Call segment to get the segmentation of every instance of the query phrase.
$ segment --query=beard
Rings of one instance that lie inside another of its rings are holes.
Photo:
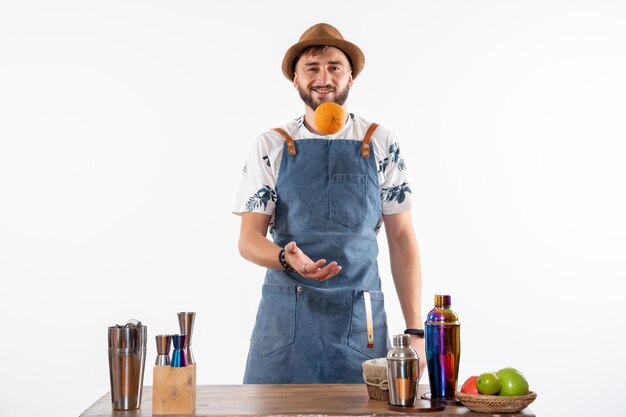
[[[329,100],[316,101],[308,90],[299,85],[298,90],[300,97],[306,105],[315,111],[318,106],[324,102],[329,101]],[[348,84],[343,91],[335,91],[335,96],[333,100],[337,105],[343,106],[349,95],[350,86]],[[315,86],[321,88],[335,88],[331,84],[326,86]]]

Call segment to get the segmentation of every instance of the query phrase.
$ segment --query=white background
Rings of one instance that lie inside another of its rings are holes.
[[[386,126],[398,135],[409,167],[416,208],[413,215],[423,259],[423,313],[429,311],[434,293],[450,293],[462,323],[461,378],[511,365],[523,372],[539,396],[531,408],[540,416],[615,414],[624,386],[623,284],[626,242],[624,182],[626,91],[626,1],[388,1],[318,1],[314,2],[274,1],[0,1],[0,309],[2,328],[0,351],[0,416],[77,416],[109,390],[106,327],[134,318],[144,321],[150,334],[177,332],[176,311],[198,312],[193,343],[201,384],[240,384],[264,270],[241,259],[237,250],[239,218],[230,213],[246,153],[258,134],[302,114],[302,103],[279,69],[283,54],[309,25],[322,21],[335,25],[364,51],[367,62],[351,93],[349,110]],[[389,272],[384,234],[380,234],[381,270],[392,334],[404,329]],[[151,385],[155,346],[149,342],[144,384]]]

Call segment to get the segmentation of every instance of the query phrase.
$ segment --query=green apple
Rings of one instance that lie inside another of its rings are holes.
[[[521,372],[511,367],[500,369],[496,374],[500,382],[501,386],[499,395],[504,396],[518,396],[527,395],[529,391],[529,386],[527,381]]]
[[[497,375],[493,372],[488,372],[479,375],[476,382],[477,389],[480,394],[491,395],[497,395],[501,388],[501,384]]]

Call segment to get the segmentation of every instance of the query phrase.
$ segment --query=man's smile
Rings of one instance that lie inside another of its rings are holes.
[[[312,87],[311,90],[316,92],[319,94],[329,94],[335,92],[335,88],[331,86],[319,86],[317,87]]]

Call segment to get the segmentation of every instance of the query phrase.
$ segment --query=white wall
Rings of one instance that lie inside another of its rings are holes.
[[[626,93],[626,3],[619,1],[509,1],[383,2],[367,1],[267,2],[251,1],[0,1],[0,308],[3,338],[0,347],[0,416],[30,416],[44,408],[50,417],[78,415],[109,390],[106,327],[135,317],[147,324],[150,335],[177,332],[176,311],[197,311],[194,345],[200,384],[240,384],[263,273],[261,269],[242,260],[237,253],[238,218],[230,212],[244,157],[258,134],[301,114],[303,105],[279,70],[282,56],[308,26],[322,20],[333,24],[364,50],[368,62],[352,91],[349,110],[386,125],[398,134],[409,166],[417,209],[413,213],[423,259],[425,314],[435,293],[450,293],[462,323],[461,378],[510,365],[522,370],[539,396],[532,408],[539,415],[609,415],[623,389],[624,353],[620,282],[626,278],[623,255],[626,248],[624,177]],[[404,329],[388,270],[385,241],[381,234],[381,260],[391,332]],[[155,345],[150,342],[145,384],[151,385]]]

